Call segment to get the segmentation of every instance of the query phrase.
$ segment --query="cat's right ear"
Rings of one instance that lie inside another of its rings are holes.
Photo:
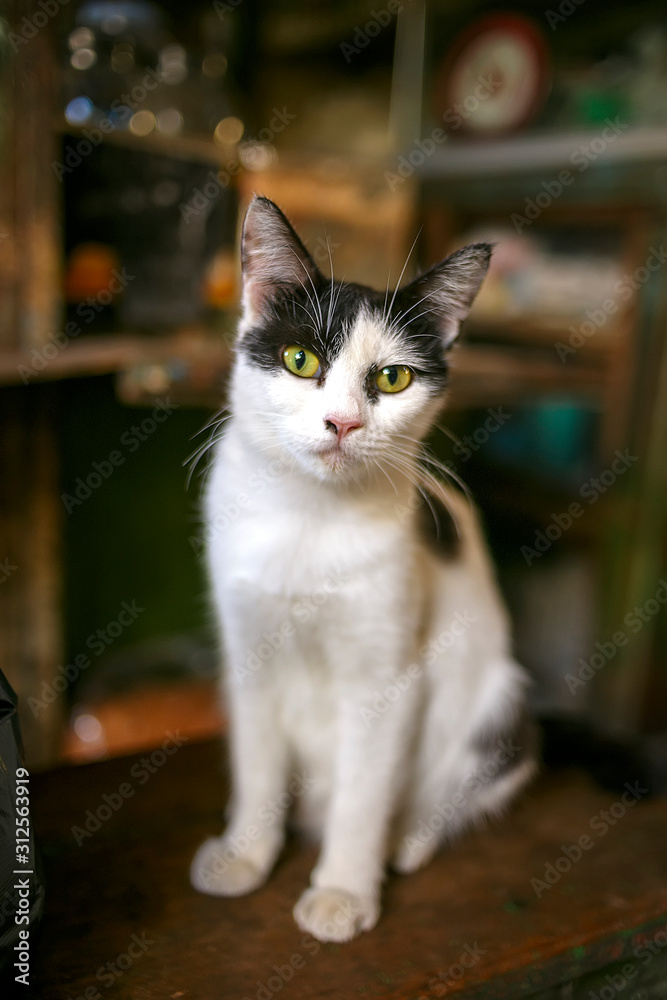
[[[263,196],[255,196],[248,209],[244,220],[241,245],[241,259],[243,279],[243,293],[244,325],[251,325],[261,317],[267,303],[275,294],[278,289],[291,286],[302,286],[311,294],[315,278],[320,275],[317,267],[287,219],[273,202]]]

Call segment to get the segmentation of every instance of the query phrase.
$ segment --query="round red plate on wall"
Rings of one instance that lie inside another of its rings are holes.
[[[479,135],[493,135],[518,129],[532,121],[541,109],[550,89],[551,77],[549,51],[545,37],[534,22],[518,14],[504,13],[486,16],[474,22],[456,39],[437,72],[434,91],[434,106],[437,118],[453,131],[458,129]]]

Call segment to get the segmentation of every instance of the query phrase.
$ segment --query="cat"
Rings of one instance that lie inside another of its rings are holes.
[[[229,396],[230,415],[217,444],[204,499],[208,541],[207,565],[224,654],[224,692],[229,715],[232,797],[226,831],[202,844],[191,865],[193,887],[213,895],[240,896],[264,884],[281,850],[288,812],[301,828],[322,841],[320,858],[293,912],[298,926],[321,941],[346,941],[377,924],[385,866],[406,874],[426,865],[440,845],[483,816],[500,813],[535,772],[534,740],[525,707],[526,674],[512,658],[508,625],[473,508],[460,492],[444,486],[429,469],[421,443],[442,408],[448,373],[447,354],[487,271],[492,248],[483,242],[465,247],[391,295],[323,276],[283,213],[268,199],[256,196],[247,210],[242,233],[243,300]]]

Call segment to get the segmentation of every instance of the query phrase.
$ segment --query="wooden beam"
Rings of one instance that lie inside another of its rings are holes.
[[[57,391],[52,386],[32,389],[3,389],[0,395],[0,513],[0,666],[19,696],[19,712],[28,765],[39,768],[53,766],[59,759],[59,749],[64,713],[64,679],[59,668],[62,663],[61,594],[61,532],[62,509],[58,493],[58,463],[56,433]]]

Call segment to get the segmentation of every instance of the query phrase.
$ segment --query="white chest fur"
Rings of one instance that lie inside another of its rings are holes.
[[[327,484],[311,481],[294,469],[290,459],[244,451],[243,443],[230,427],[213,470],[206,498],[209,558],[213,574],[221,574],[226,587],[249,586],[266,593],[296,597],[319,590],[327,581],[354,577],[380,567],[390,576],[406,575],[414,553],[409,529],[407,489],[402,495],[389,482],[373,491],[335,489]]]

